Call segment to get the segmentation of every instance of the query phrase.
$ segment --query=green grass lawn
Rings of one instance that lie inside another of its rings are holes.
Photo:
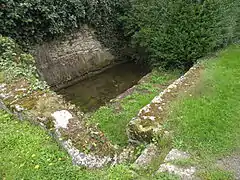
[[[21,122],[16,120],[6,113],[0,111],[0,179],[27,179],[32,180],[39,179],[79,179],[83,180],[90,179],[105,179],[109,180],[114,179],[132,179],[133,176],[126,166],[117,166],[112,168],[101,170],[85,170],[75,166],[73,166],[70,158],[41,128],[32,125],[27,122]]]
[[[216,159],[225,155],[234,152],[239,151],[240,147],[240,46],[234,45],[222,51],[214,58],[204,61],[205,70],[203,72],[198,83],[197,87],[193,89],[191,93],[184,94],[175,102],[171,108],[172,113],[170,113],[168,122],[169,128],[174,130],[175,134],[174,139],[174,146],[191,152],[204,163],[205,162],[206,167],[210,166],[209,162],[215,163]]]
[[[49,180],[58,180],[62,179],[67,180],[128,180],[140,179],[147,180],[149,179],[154,180],[177,180],[173,175],[161,174],[155,176],[147,175],[140,177],[130,171],[131,167],[127,165],[119,165],[114,167],[110,167],[99,170],[91,170],[73,166],[70,158],[56,143],[44,130],[25,121],[23,122],[15,119],[8,114],[1,111],[0,112],[0,179],[9,180],[17,179],[42,180],[46,179]]]

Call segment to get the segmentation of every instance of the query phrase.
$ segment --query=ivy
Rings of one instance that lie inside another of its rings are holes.
[[[0,3],[0,34],[13,38],[20,44],[33,44],[61,36],[66,33],[70,32],[83,26],[83,24],[87,24],[97,29],[97,33],[100,39],[104,41],[105,45],[112,42],[111,39],[122,37],[119,33],[120,24],[119,23],[118,18],[127,4],[127,0],[20,0],[2,0]],[[117,43],[113,44],[117,46]]]
[[[0,72],[4,74],[4,76],[5,80],[10,81],[17,79],[22,77],[22,78],[26,79],[31,83],[31,87],[33,90],[40,89],[44,90],[47,86],[45,82],[38,79],[39,77],[35,64],[34,58],[29,54],[23,52],[15,42],[11,39],[7,37],[4,37],[0,36]]]

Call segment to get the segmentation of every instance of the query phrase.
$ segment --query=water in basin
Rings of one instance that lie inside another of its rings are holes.
[[[97,75],[91,77],[85,80],[78,82],[78,83],[66,88],[59,91],[59,94],[62,94],[65,98],[67,100],[78,106],[84,112],[90,112],[94,111],[111,100],[131,87],[137,83],[147,72],[147,71],[142,68],[138,65],[132,62],[128,62],[123,64],[117,65]]]

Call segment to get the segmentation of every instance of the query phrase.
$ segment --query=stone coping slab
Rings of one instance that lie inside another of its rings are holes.
[[[147,142],[151,142],[152,138],[156,135],[160,135],[164,133],[163,124],[165,120],[167,109],[171,101],[172,101],[177,97],[179,93],[186,90],[186,89],[190,89],[191,86],[195,85],[198,79],[200,73],[203,66],[199,63],[190,68],[185,74],[175,81],[157,96],[147,105],[141,109],[136,117],[131,120],[127,126],[127,131],[129,142],[134,143]]]

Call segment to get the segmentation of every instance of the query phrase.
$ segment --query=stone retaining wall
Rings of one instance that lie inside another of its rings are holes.
[[[94,31],[87,27],[85,27],[80,30],[64,37],[60,40],[54,40],[50,42],[46,42],[41,45],[36,46],[33,51],[33,53],[36,59],[36,63],[39,73],[42,77],[49,85],[53,87],[60,88],[70,85],[72,80],[76,79],[81,80],[92,74],[96,74],[113,65],[117,61],[107,48],[103,47],[99,41],[95,38]]]

